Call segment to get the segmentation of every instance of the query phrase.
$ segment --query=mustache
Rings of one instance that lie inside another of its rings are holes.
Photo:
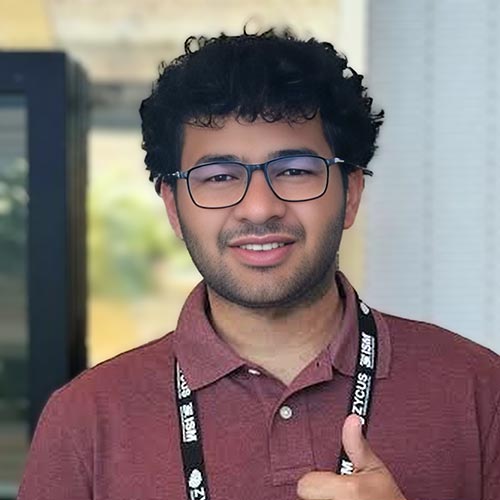
[[[228,246],[231,241],[237,238],[251,236],[265,236],[269,234],[278,234],[288,236],[296,240],[304,239],[305,235],[305,229],[300,225],[287,225],[277,221],[270,221],[263,224],[244,223],[237,228],[224,230],[219,233],[217,243],[219,250],[221,250]]]

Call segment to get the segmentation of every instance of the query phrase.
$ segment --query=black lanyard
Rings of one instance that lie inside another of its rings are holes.
[[[180,425],[180,445],[183,463],[186,490],[188,500],[210,500],[207,476],[205,469],[198,410],[195,395],[190,389],[178,362],[176,360],[175,369],[177,407]],[[372,312],[359,298],[356,293],[356,299],[358,306],[359,343],[357,361],[349,407],[348,414],[356,414],[361,417],[363,423],[362,432],[366,435],[370,411],[374,381],[376,372],[377,350],[377,331],[375,322]],[[344,475],[353,473],[354,467],[342,445],[337,466],[337,473]]]

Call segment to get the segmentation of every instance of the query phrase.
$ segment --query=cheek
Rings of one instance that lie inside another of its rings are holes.
[[[307,215],[315,224],[319,226],[328,224],[328,222],[339,217],[344,208],[345,200],[344,190],[341,177],[339,176],[331,176],[328,188],[324,195],[320,198],[312,202],[316,205],[311,206],[311,213]]]
[[[311,238],[315,240],[324,238],[325,232],[330,232],[334,222],[338,225],[342,226],[344,221],[344,196],[342,187],[340,185],[340,189],[336,189],[328,190],[323,197],[313,201],[313,205],[308,206],[301,214],[301,220]]]
[[[189,232],[187,236],[196,239],[204,246],[212,245],[217,239],[218,235],[223,227],[224,221],[223,214],[218,213],[218,210],[203,209],[194,205],[188,195],[187,199],[179,197],[178,202],[180,220],[184,233]]]
[[[333,203],[337,207],[342,205],[344,196],[344,185],[341,173],[338,168],[330,167],[330,172],[328,188],[326,194],[325,192],[325,197],[330,197],[330,199]]]

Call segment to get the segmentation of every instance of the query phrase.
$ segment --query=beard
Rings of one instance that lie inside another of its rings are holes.
[[[251,280],[244,280],[235,272],[224,266],[222,256],[228,247],[226,243],[235,238],[246,236],[261,236],[278,233],[292,237],[297,244],[305,239],[305,229],[300,225],[285,225],[278,221],[270,221],[266,224],[258,225],[247,223],[234,230],[224,230],[218,236],[217,245],[220,259],[207,253],[200,238],[191,233],[187,225],[179,218],[185,244],[196,267],[205,280],[207,286],[227,301],[245,308],[256,309],[271,309],[276,310],[303,307],[315,302],[325,295],[333,287],[338,252],[342,236],[345,213],[345,200],[338,215],[325,227],[313,252],[303,256],[301,263],[285,279],[271,276],[278,266],[260,267],[251,267],[257,276]]]

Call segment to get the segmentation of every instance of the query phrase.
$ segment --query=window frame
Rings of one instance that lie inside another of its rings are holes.
[[[84,71],[63,52],[43,52],[0,52],[0,92],[22,95],[27,103],[27,133],[28,189],[29,196],[27,230],[28,374],[28,426],[32,436],[41,411],[52,393],[86,368],[86,250],[85,246],[86,230],[85,199],[87,179],[88,85]]]

